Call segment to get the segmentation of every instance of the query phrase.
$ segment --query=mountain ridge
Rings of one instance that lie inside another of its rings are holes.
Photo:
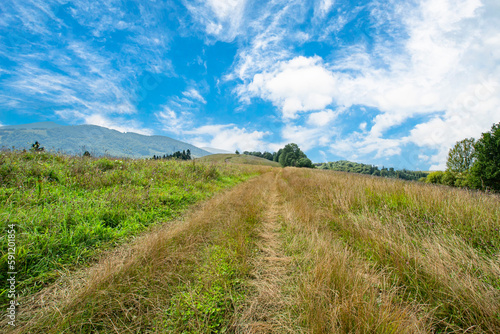
[[[194,157],[202,157],[211,153],[195,146],[169,137],[156,135],[148,136],[132,132],[123,133],[115,130],[95,125],[62,125],[52,122],[32,123],[0,127],[0,148],[29,149],[34,142],[38,141],[46,150],[81,156],[86,150],[95,156],[106,156],[137,158],[147,158],[157,155],[171,154],[175,152],[189,149]]]

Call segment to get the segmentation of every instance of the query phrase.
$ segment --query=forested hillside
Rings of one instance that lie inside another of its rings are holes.
[[[364,174],[378,176],[393,178],[397,178],[405,180],[418,180],[428,175],[428,173],[419,171],[412,171],[404,169],[402,170],[396,170],[393,168],[387,168],[383,167],[380,169],[376,166],[353,162],[343,160],[334,162],[322,163],[315,164],[316,167],[320,169],[326,169],[330,170],[347,172]]]

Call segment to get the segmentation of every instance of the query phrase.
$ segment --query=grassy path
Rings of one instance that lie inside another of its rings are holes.
[[[192,212],[182,221],[159,228],[107,259],[65,287],[54,286],[43,291],[32,300],[32,308],[25,304],[16,333],[494,333],[500,332],[500,233],[500,200],[495,197],[441,187],[341,173],[288,168],[271,170],[209,200]]]
[[[243,333],[289,333],[294,332],[288,308],[290,296],[287,296],[283,290],[290,271],[291,258],[285,255],[282,241],[281,228],[281,223],[283,211],[283,202],[277,188],[277,179],[280,174],[275,174],[266,191],[265,195],[267,204],[262,223],[259,228],[257,245],[258,253],[252,263],[252,267],[250,285],[254,292],[249,297],[244,308],[239,315],[236,332]]]

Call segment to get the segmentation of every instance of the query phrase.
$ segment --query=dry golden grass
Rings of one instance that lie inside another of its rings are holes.
[[[272,161],[262,158],[250,155],[238,154],[212,154],[196,159],[196,161],[205,162],[224,164],[250,165],[277,167],[281,167],[281,165],[277,162]]]
[[[258,251],[252,262],[251,279],[249,283],[250,291],[244,305],[238,310],[234,327],[235,333],[299,333],[302,329],[294,323],[290,307],[293,303],[292,296],[282,289],[290,277],[292,258],[285,255],[281,233],[281,226],[283,206],[276,184],[276,179],[279,175],[275,174],[266,188],[265,197],[267,208],[262,217],[262,221],[256,243]]]
[[[500,333],[499,253],[498,255],[500,202],[497,197],[442,187],[434,187],[421,184],[339,173],[285,169],[280,187],[286,199],[289,226],[290,250],[299,258],[298,263],[305,266],[298,282],[299,300],[304,309],[302,315],[311,332],[377,332],[386,333],[443,331]]]

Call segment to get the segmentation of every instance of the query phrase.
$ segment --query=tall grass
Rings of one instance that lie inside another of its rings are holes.
[[[71,275],[27,298],[19,316],[20,325],[14,333],[89,333],[230,333],[285,332],[306,333],[500,333],[500,200],[498,196],[432,185],[337,172],[289,168],[279,169],[251,167],[263,174],[209,200],[180,220],[160,225],[128,244],[123,245],[88,270]],[[107,201],[118,204],[127,199],[130,205],[120,207],[116,215],[142,201],[145,192],[157,202],[150,210],[155,213],[160,207],[181,205],[179,181],[196,189],[218,189],[247,177],[248,173],[235,166],[217,167],[174,163],[132,162],[124,169],[148,175],[136,180],[145,184],[134,194],[131,177],[123,179],[128,191],[123,193],[111,183],[80,177],[100,185],[74,188],[85,194],[102,191]],[[112,175],[120,162],[104,162],[83,160],[79,163],[94,166],[95,175]],[[152,173],[149,168],[171,176],[157,176],[169,188],[155,189],[157,183],[146,182]],[[39,191],[35,182],[27,198],[37,197]],[[203,174],[217,176],[199,176],[192,168],[202,168]],[[48,176],[43,176],[41,195],[48,182]]]
[[[285,169],[280,186],[289,206],[289,249],[298,254],[306,278],[296,282],[302,287],[298,299],[303,308],[304,322],[315,332],[324,332],[336,327],[340,332],[462,332],[493,333],[500,332],[500,280],[499,253],[500,201],[498,197],[456,189],[340,173]]]
[[[80,158],[46,153],[1,152],[0,157],[0,226],[4,231],[9,224],[16,224],[16,265],[18,290],[23,296],[35,292],[71,270],[91,263],[102,251],[118,244],[151,226],[174,218],[191,205],[225,188],[247,179],[252,175],[256,175],[256,171],[236,166],[216,166],[209,164],[171,161]],[[3,256],[0,260],[1,304],[6,301],[7,243],[1,242]],[[6,234],[0,238],[6,239]]]

